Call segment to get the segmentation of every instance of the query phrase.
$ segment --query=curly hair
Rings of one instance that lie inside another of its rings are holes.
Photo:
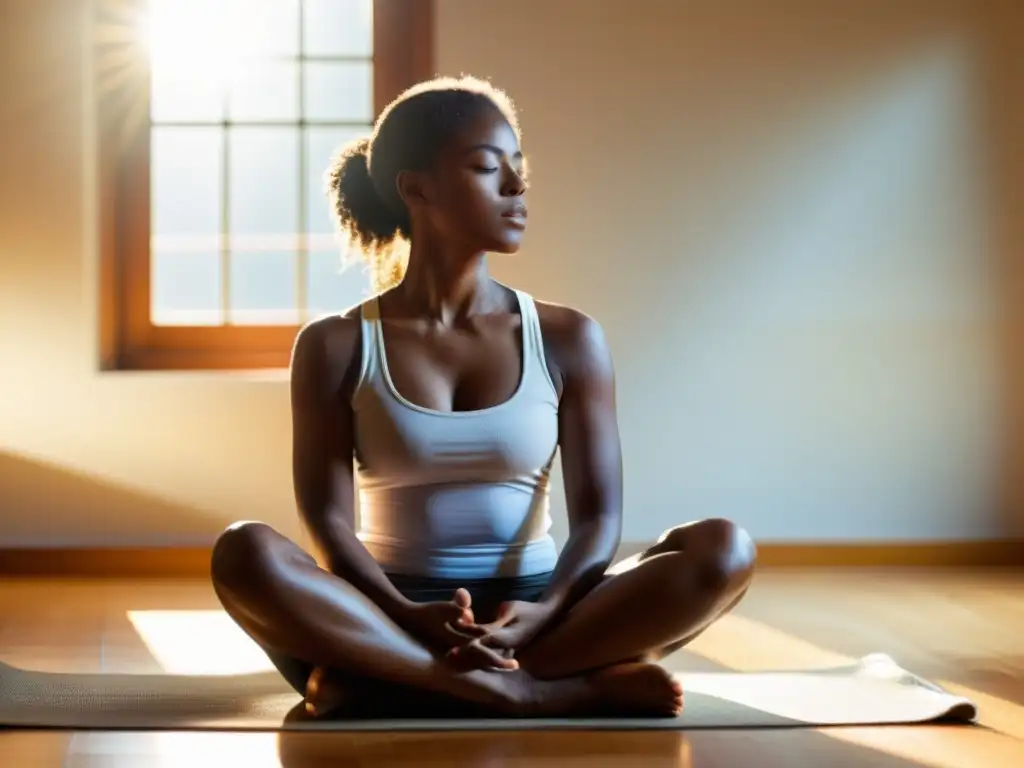
[[[520,133],[515,107],[507,94],[486,81],[470,76],[456,78],[440,77],[420,83],[406,90],[385,108],[376,121],[371,135],[349,143],[335,154],[325,175],[325,185],[339,234],[369,266],[373,291],[382,291],[400,282],[406,269],[411,231],[410,215],[397,189],[397,176],[401,170],[429,170],[444,145],[463,126],[487,110],[498,110],[518,137]]]

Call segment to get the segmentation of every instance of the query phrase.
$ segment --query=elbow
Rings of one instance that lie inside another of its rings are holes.
[[[327,503],[304,504],[300,502],[299,507],[300,516],[313,546],[317,551],[318,559],[324,569],[340,577],[347,569],[352,542],[357,541],[354,523],[354,515],[347,514],[341,509]]]
[[[609,510],[598,514],[594,514],[584,519],[578,519],[575,523],[570,525],[570,537],[585,539],[593,543],[594,549],[600,552],[610,560],[614,557],[621,543],[623,523],[621,511],[615,510]]]
[[[609,558],[613,558],[620,546],[622,541],[622,531],[623,527],[621,514],[611,515],[600,523],[602,527],[602,537],[607,547],[610,551]]]

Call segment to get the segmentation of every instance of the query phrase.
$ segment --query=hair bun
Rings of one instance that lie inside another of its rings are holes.
[[[337,223],[342,232],[361,244],[363,248],[376,249],[388,244],[400,233],[401,216],[392,210],[377,193],[370,175],[369,162],[370,138],[360,138],[344,146],[334,157],[325,177],[328,196],[337,217]]]

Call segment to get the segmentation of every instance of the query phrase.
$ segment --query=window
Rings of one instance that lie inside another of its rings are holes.
[[[333,151],[345,141],[367,134],[378,111],[406,87],[431,75],[431,0],[104,0],[99,20],[97,77],[101,218],[100,320],[102,367],[137,369],[225,369],[286,367],[297,328],[312,317],[351,305],[365,296],[369,279],[358,266],[344,270],[321,181]]]

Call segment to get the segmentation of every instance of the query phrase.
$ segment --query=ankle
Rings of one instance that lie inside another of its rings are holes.
[[[527,714],[536,702],[536,682],[521,669],[504,671],[490,670],[474,670],[466,675],[472,680],[479,693],[481,704],[495,712],[510,717],[517,717]]]
[[[544,659],[544,657],[527,650],[516,655],[517,660],[521,669],[530,677],[539,681],[548,681],[557,679],[565,675],[560,674],[555,665]]]

